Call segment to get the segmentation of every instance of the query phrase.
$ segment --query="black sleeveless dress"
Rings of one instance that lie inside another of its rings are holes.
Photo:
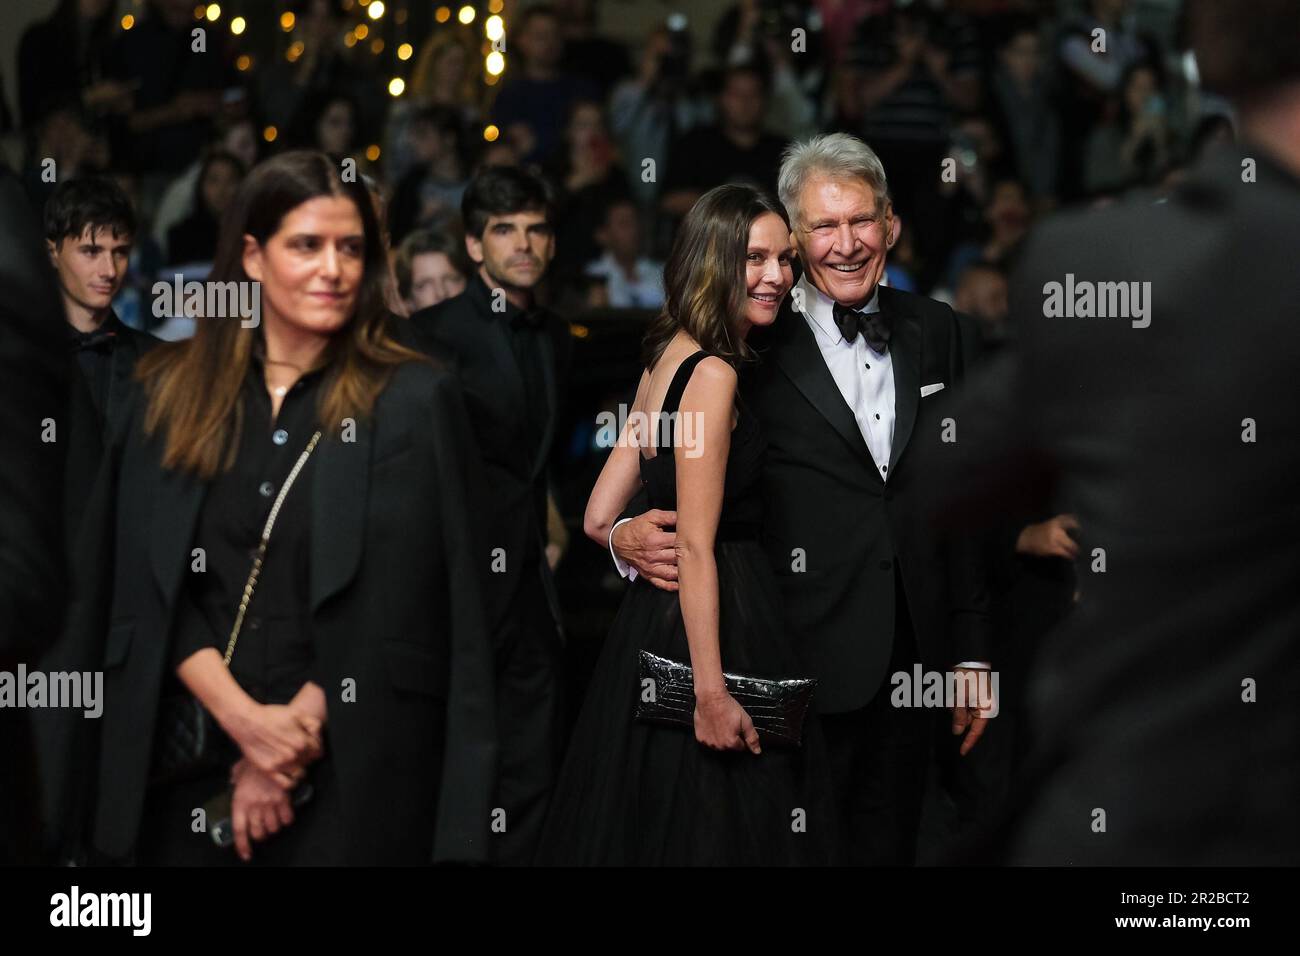
[[[598,662],[553,797],[537,860],[541,865],[814,865],[832,862],[836,825],[824,744],[814,712],[807,717],[802,748],[780,748],[764,740],[762,753],[714,751],[699,744],[690,728],[647,724],[633,717],[639,692],[638,657],[641,648],[688,665],[691,657],[677,595],[638,579],[630,586]],[[732,433],[716,549],[720,605],[720,650],[724,670],[764,677],[808,677],[784,631],[777,582],[758,538],[762,510],[760,481],[765,443],[755,416],[737,399],[738,421]],[[676,481],[671,429],[656,430],[656,456],[641,459],[641,476],[651,508],[676,509]],[[688,379],[706,353],[699,351],[682,362],[665,396],[663,413],[676,412]]]

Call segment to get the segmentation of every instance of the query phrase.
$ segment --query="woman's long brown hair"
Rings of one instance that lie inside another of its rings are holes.
[[[209,282],[251,282],[243,267],[244,235],[250,235],[264,247],[290,211],[317,196],[341,196],[353,200],[364,225],[364,272],[353,319],[335,334],[325,353],[326,369],[316,414],[328,437],[346,418],[367,418],[392,372],[403,361],[429,361],[425,356],[396,342],[391,333],[392,317],[383,300],[387,262],[374,209],[364,183],[343,181],[340,168],[321,152],[297,151],[282,154],[255,167],[242,183],[224,219]],[[241,391],[261,329],[243,327],[238,316],[199,317],[193,339],[159,346],[140,357],[135,374],[144,386],[148,401],[144,423],[147,436],[161,428],[165,435],[162,466],[208,479],[232,466],[242,423]]]
[[[646,368],[652,368],[676,333],[682,329],[692,336],[703,350],[736,366],[753,358],[753,352],[736,333],[736,324],[747,308],[746,256],[751,228],[755,220],[768,212],[779,216],[789,228],[788,216],[780,203],[752,185],[730,184],[717,187],[704,194],[687,213],[675,238],[664,272],[665,306],[649,326],[643,344],[643,362]]]

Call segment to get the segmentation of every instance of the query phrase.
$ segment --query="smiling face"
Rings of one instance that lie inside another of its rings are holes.
[[[121,287],[127,272],[132,239],[129,235],[114,235],[110,228],[86,225],[80,237],[66,236],[58,244],[48,243],[51,260],[57,272],[65,301],[70,306],[76,306],[92,314],[102,313],[109,308],[113,298]]]
[[[880,210],[872,187],[863,180],[813,177],[804,185],[799,201],[799,219],[794,224],[794,239],[810,282],[819,290],[842,305],[859,307],[867,302],[883,275],[893,227],[892,212],[887,199]]]
[[[480,274],[490,288],[502,287],[525,292],[532,289],[542,277],[554,254],[554,232],[542,211],[524,211],[500,216],[490,215],[481,237],[466,235],[466,248],[472,260],[480,266]]]
[[[339,196],[318,196],[297,206],[284,216],[277,231],[262,245],[246,234],[243,260],[244,270],[251,279],[261,282],[261,310],[268,331],[284,331],[296,336],[304,334],[330,336],[346,325],[354,313],[364,274],[365,244],[363,219],[352,199]]]
[[[789,239],[789,231],[784,221],[774,213],[765,213],[754,221],[751,227],[746,254],[746,326],[769,326],[775,319],[783,299],[793,284],[792,262],[793,254]]]

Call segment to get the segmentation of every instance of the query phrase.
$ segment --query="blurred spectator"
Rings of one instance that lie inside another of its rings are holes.
[[[755,66],[769,76],[771,92],[766,120],[768,129],[788,139],[804,137],[817,132],[816,91],[825,81],[825,71],[820,44],[821,29],[810,29],[807,6],[798,3],[767,0],[742,0],[724,13],[714,30],[713,49],[717,61],[724,66],[747,65]],[[797,55],[791,48],[794,28],[804,29],[802,49]]]
[[[952,306],[958,312],[966,314],[977,320],[982,344],[981,352],[1000,346],[1008,337],[1007,321],[1008,311],[1008,283],[1006,271],[995,262],[973,262],[958,275]]]
[[[104,138],[92,134],[74,103],[57,108],[46,114],[31,145],[30,151],[24,166],[24,184],[35,209],[43,209],[45,203],[55,190],[57,183],[89,171],[103,171],[109,165],[109,148]]]
[[[410,233],[401,243],[393,260],[398,292],[410,314],[463,293],[473,268],[465,249],[463,236],[458,227],[456,232],[420,229]]]
[[[1090,131],[1102,119],[1107,100],[1119,93],[1126,70],[1141,60],[1156,57],[1155,47],[1139,35],[1128,16],[1129,0],[1088,0],[1086,12],[1068,21],[1060,34],[1059,51],[1062,82],[1060,112],[1062,127],[1062,174],[1063,198],[1078,199],[1086,193],[1084,182],[1085,150]]]
[[[411,126],[415,118],[430,106],[440,106],[452,111],[460,118],[463,131],[477,128],[483,121],[486,86],[481,82],[477,67],[479,54],[477,38],[471,28],[449,23],[432,31],[420,48],[405,95],[394,102],[388,116],[384,156],[388,176],[399,183],[418,161]]]
[[[672,27],[665,26],[650,33],[646,40],[637,77],[620,84],[611,96],[610,107],[611,127],[634,174],[632,184],[639,202],[648,207],[657,200],[670,147],[676,138],[705,119],[707,108],[694,94],[689,85],[691,44],[684,17],[676,17]],[[654,160],[654,176],[645,176],[645,160]]]
[[[662,306],[664,299],[662,279],[663,264],[641,256],[642,240],[638,207],[630,198],[615,199],[606,206],[603,220],[596,232],[596,240],[603,252],[601,256],[588,264],[585,275],[598,281],[593,287],[603,290],[598,299],[587,302],[594,307],[657,309]]]
[[[865,91],[866,72],[859,56],[844,59],[833,72],[828,83],[828,98],[825,113],[824,132],[842,132],[858,136],[865,126],[867,107]]]
[[[717,122],[689,131],[674,144],[670,154],[662,204],[665,211],[675,219],[682,218],[702,193],[727,182],[750,183],[774,193],[784,140],[762,130],[769,92],[765,76],[752,66],[728,67],[723,74],[717,98]]]
[[[287,7],[295,14],[294,41],[303,43],[301,55],[292,60],[282,55],[270,57],[258,72],[258,99],[260,111],[267,122],[281,129],[289,128],[303,111],[306,100],[325,91],[346,90],[360,108],[355,120],[366,128],[358,130],[358,135],[372,134],[378,136],[377,124],[383,120],[388,106],[387,77],[381,73],[379,59],[371,54],[366,44],[358,43],[349,48],[343,41],[350,25],[340,0],[293,0]]]
[[[468,166],[465,156],[465,132],[459,112],[446,105],[424,107],[412,116],[409,133],[414,163],[399,181],[393,196],[391,226],[393,241],[400,242],[414,229],[421,227],[436,227],[442,222],[457,215],[468,180]]]
[[[159,247],[166,248],[168,231],[192,212],[199,174],[204,164],[204,157],[200,157],[166,187],[154,215],[152,234]],[[229,119],[218,118],[215,134],[207,150],[220,150],[235,156],[242,164],[246,171],[255,166],[259,159],[261,143],[258,124],[249,115]]]
[[[550,274],[561,284],[572,279],[601,251],[594,237],[603,220],[606,208],[612,199],[631,194],[626,179],[619,167],[601,105],[595,101],[583,100],[575,103],[565,131],[563,148],[545,168],[556,190],[557,214],[557,247]]]
[[[1041,203],[1054,198],[1058,192],[1061,155],[1061,127],[1057,106],[1052,97],[1038,27],[1033,21],[1025,19],[1014,22],[999,47],[997,63],[991,81],[991,104],[1018,176],[1026,185],[1032,198]]]
[[[1236,139],[1236,130],[1231,118],[1222,114],[1214,114],[1203,117],[1192,132],[1188,148],[1188,161],[1193,165],[1197,164],[1206,152],[1221,145],[1233,143]]]
[[[860,134],[878,154],[889,176],[891,197],[899,214],[910,222],[919,258],[931,269],[943,260],[950,242],[943,229],[945,200],[936,187],[937,172],[947,154],[954,114],[972,111],[980,99],[980,57],[975,34],[967,20],[916,6],[897,8],[891,15],[866,22],[862,37],[866,81],[863,93],[867,107],[866,122]],[[922,276],[922,288],[928,287],[928,279]]]
[[[1157,70],[1151,65],[1139,62],[1126,71],[1120,94],[1109,101],[1105,120],[1092,130],[1087,142],[1084,173],[1084,187],[1089,194],[1121,190],[1131,185],[1153,183],[1164,170],[1170,159],[1170,136],[1167,119],[1168,107]]]
[[[49,17],[27,28],[19,44],[17,65],[19,109],[22,128],[34,131],[52,110],[71,101],[78,101],[87,113],[124,112],[131,106],[131,90],[129,85],[105,78],[104,58],[113,34],[116,17],[111,0],[61,0]]]
[[[970,265],[977,262],[1004,264],[1027,234],[1032,221],[1031,207],[1023,184],[1014,179],[1002,179],[994,184],[989,201],[984,211],[985,235],[980,241],[963,243],[954,250],[950,259],[946,277],[949,288],[954,288],[957,277]]]
[[[537,5],[524,10],[510,36],[514,48],[515,64],[508,71],[492,110],[493,120],[505,136],[514,142],[525,162],[540,162],[553,153],[560,143],[566,120],[575,100],[595,98],[596,90],[585,78],[564,72],[560,66],[564,53],[563,38],[560,20],[555,8],[548,5]]]
[[[157,174],[173,174],[183,169],[197,157],[208,134],[208,123],[221,107],[221,94],[229,72],[223,53],[224,33],[214,28],[206,32],[206,53],[195,55],[191,33],[194,5],[188,0],[148,0],[145,15],[138,19],[133,29],[118,33],[108,53],[107,74],[134,90],[134,108],[117,128],[112,144],[115,161],[123,161],[149,180],[141,183],[148,208],[163,185]]]
[[[166,247],[166,265],[176,265],[213,262],[221,220],[246,172],[243,162],[231,153],[214,149],[204,160],[195,187],[192,210],[188,216],[168,231]]]
[[[289,128],[287,140],[292,148],[320,150],[335,158],[355,157],[361,145],[360,130],[360,111],[357,102],[349,93],[339,90],[314,90],[303,101]]]
[[[564,48],[561,69],[567,73],[586,77],[604,100],[616,84],[631,72],[630,60],[626,47],[620,42],[597,33],[598,0],[558,0],[556,8],[561,18]]]

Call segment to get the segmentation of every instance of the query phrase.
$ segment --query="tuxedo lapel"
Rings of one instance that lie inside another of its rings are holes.
[[[779,333],[775,337],[773,352],[777,362],[798,389],[854,450],[868,466],[868,471],[879,480],[878,473],[852,411],[844,399],[821,353],[805,316],[787,305],[776,324]]]
[[[357,573],[363,551],[372,441],[371,424],[367,421],[357,421],[355,441],[343,442],[336,436],[324,436],[313,454],[317,457],[312,475],[311,500],[312,557],[309,586],[311,608],[313,613],[331,596],[345,587]]]
[[[545,424],[541,442],[537,450],[532,464],[531,477],[535,479],[546,463],[554,433],[558,414],[558,401],[556,379],[556,352],[551,329],[547,328],[544,335],[540,335],[542,367],[547,405]]]
[[[186,473],[158,468],[158,484],[152,510],[152,524],[150,544],[150,563],[155,579],[164,599],[164,607],[174,607],[182,579],[188,566],[196,521],[207,490],[207,483]]]
[[[889,463],[891,475],[895,472],[896,463],[909,441],[915,422],[919,406],[920,376],[923,340],[919,321],[905,312],[899,311],[882,290],[880,303],[882,310],[887,310],[892,323],[892,335],[890,343],[895,386],[895,423]]]

